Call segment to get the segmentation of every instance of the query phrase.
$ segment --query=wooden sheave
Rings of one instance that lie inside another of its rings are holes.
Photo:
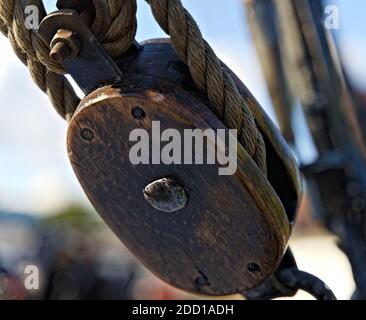
[[[131,131],[138,128],[145,129],[151,135],[152,121],[160,121],[161,131],[171,128],[179,130],[183,134],[183,129],[228,129],[213,113],[205,96],[200,93],[192,81],[187,68],[177,57],[168,41],[155,40],[143,43],[133,49],[118,63],[124,75],[123,81],[113,86],[100,88],[83,99],[69,126],[68,137],[68,151],[73,168],[83,188],[94,207],[133,254],[150,270],[160,278],[174,286],[192,292],[209,295],[226,295],[243,292],[260,284],[275,271],[286,249],[301,189],[297,166],[281,136],[267,116],[237,77],[232,73],[240,90],[251,106],[259,128],[264,137],[267,151],[268,177],[264,176],[242,146],[238,145],[238,168],[235,174],[230,176],[218,175],[219,165],[196,164],[188,165],[178,164],[164,165],[132,164],[128,153],[135,142],[128,141]],[[157,210],[144,197],[143,189],[152,182],[165,177],[174,178],[184,189],[189,200],[183,209],[170,213]]]

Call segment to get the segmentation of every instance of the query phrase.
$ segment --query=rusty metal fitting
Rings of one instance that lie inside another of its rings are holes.
[[[52,60],[59,64],[63,64],[64,61],[68,58],[75,57],[79,54],[81,50],[82,44],[77,35],[72,31],[65,29],[59,29],[53,38],[50,45],[51,49],[50,56]]]

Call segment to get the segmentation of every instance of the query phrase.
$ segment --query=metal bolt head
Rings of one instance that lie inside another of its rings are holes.
[[[79,53],[81,49],[81,43],[75,33],[69,30],[63,29],[59,29],[52,40],[50,45],[51,47],[50,58],[56,62],[62,65],[67,58],[76,57]]]
[[[144,197],[149,204],[154,208],[159,211],[168,213],[175,212],[184,208],[188,202],[188,198],[186,193],[183,187],[179,183],[174,180],[170,178],[164,178],[155,181],[146,186],[143,192]]]

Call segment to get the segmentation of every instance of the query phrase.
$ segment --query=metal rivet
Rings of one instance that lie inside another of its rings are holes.
[[[81,136],[84,140],[88,141],[92,141],[94,138],[94,133],[90,130],[91,129],[85,128],[81,130]]]
[[[141,120],[145,118],[146,114],[143,108],[142,108],[138,106],[137,106],[133,108],[131,112],[132,116],[137,120]]]
[[[146,186],[143,192],[144,197],[150,205],[154,208],[159,211],[170,213],[175,212],[185,207],[188,201],[187,195],[183,187],[179,183],[174,180],[170,178],[164,178],[155,181]]]

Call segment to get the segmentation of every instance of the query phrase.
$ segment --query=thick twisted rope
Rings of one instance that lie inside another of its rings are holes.
[[[203,37],[195,21],[179,0],[145,0],[150,4],[155,18],[164,31],[171,36],[172,44],[181,60],[188,65],[193,79],[200,90],[206,93],[214,111],[224,122],[227,126],[239,130],[239,141],[257,164],[264,174],[266,174],[266,152],[263,138],[258,129],[254,118],[246,101],[239,91],[234,81]],[[0,0],[0,30],[8,36],[18,57],[27,65],[34,80],[41,89],[48,94],[58,113],[67,120],[70,120],[78,104],[79,100],[72,87],[63,75],[64,69],[49,58],[49,50],[34,32],[26,29],[24,8],[25,4],[34,4],[43,11],[42,16],[46,15],[43,5],[42,0]],[[110,55],[115,59],[122,55],[130,46],[135,37],[137,25],[136,16],[136,0],[105,0],[109,6],[113,22],[104,37],[103,45]]]
[[[78,104],[79,100],[71,86],[66,79],[66,78],[51,71],[45,67],[43,63],[48,63],[51,69],[57,69],[57,66],[51,61],[46,59],[49,50],[38,38],[32,31],[26,29],[24,7],[22,1],[9,0],[5,1],[0,1],[0,10],[1,30],[9,39],[17,56],[28,68],[33,79],[40,89],[48,94],[52,103],[59,114],[65,118],[69,118],[69,114],[73,112]],[[40,10],[41,18],[45,15],[45,11],[41,2],[34,1],[30,4],[36,4]]]
[[[36,5],[40,10],[40,18],[42,19],[46,14],[43,4],[41,0],[30,0],[26,1],[16,0],[0,0],[0,31],[9,38],[15,52],[19,58],[28,68],[33,79],[40,89],[48,94],[52,103],[59,114],[69,122],[76,108],[80,101],[71,85],[63,75],[64,71],[62,67],[49,58],[49,49],[40,39],[35,32],[27,29],[25,23],[26,18],[25,13],[25,5]],[[136,14],[137,9],[136,0],[106,0],[111,12],[112,22],[104,38],[103,45],[113,58],[117,58],[123,54],[130,46],[135,37],[137,27]]]
[[[146,0],[151,6],[154,17],[165,32],[170,35],[172,43],[180,59],[188,65],[193,79],[200,90],[206,93],[216,115],[220,117],[228,127],[238,130],[240,142],[262,171],[266,174],[266,151],[263,138],[257,127],[255,120],[246,101],[239,91],[233,79],[223,66],[211,47],[204,39],[197,24],[191,15],[183,6],[180,0]]]
[[[111,12],[112,19],[113,19],[109,29],[105,36],[102,44],[109,54],[115,59],[119,58],[121,56],[130,48],[132,43],[135,39],[137,28],[137,21],[136,17],[137,7],[136,0],[106,0]]]

